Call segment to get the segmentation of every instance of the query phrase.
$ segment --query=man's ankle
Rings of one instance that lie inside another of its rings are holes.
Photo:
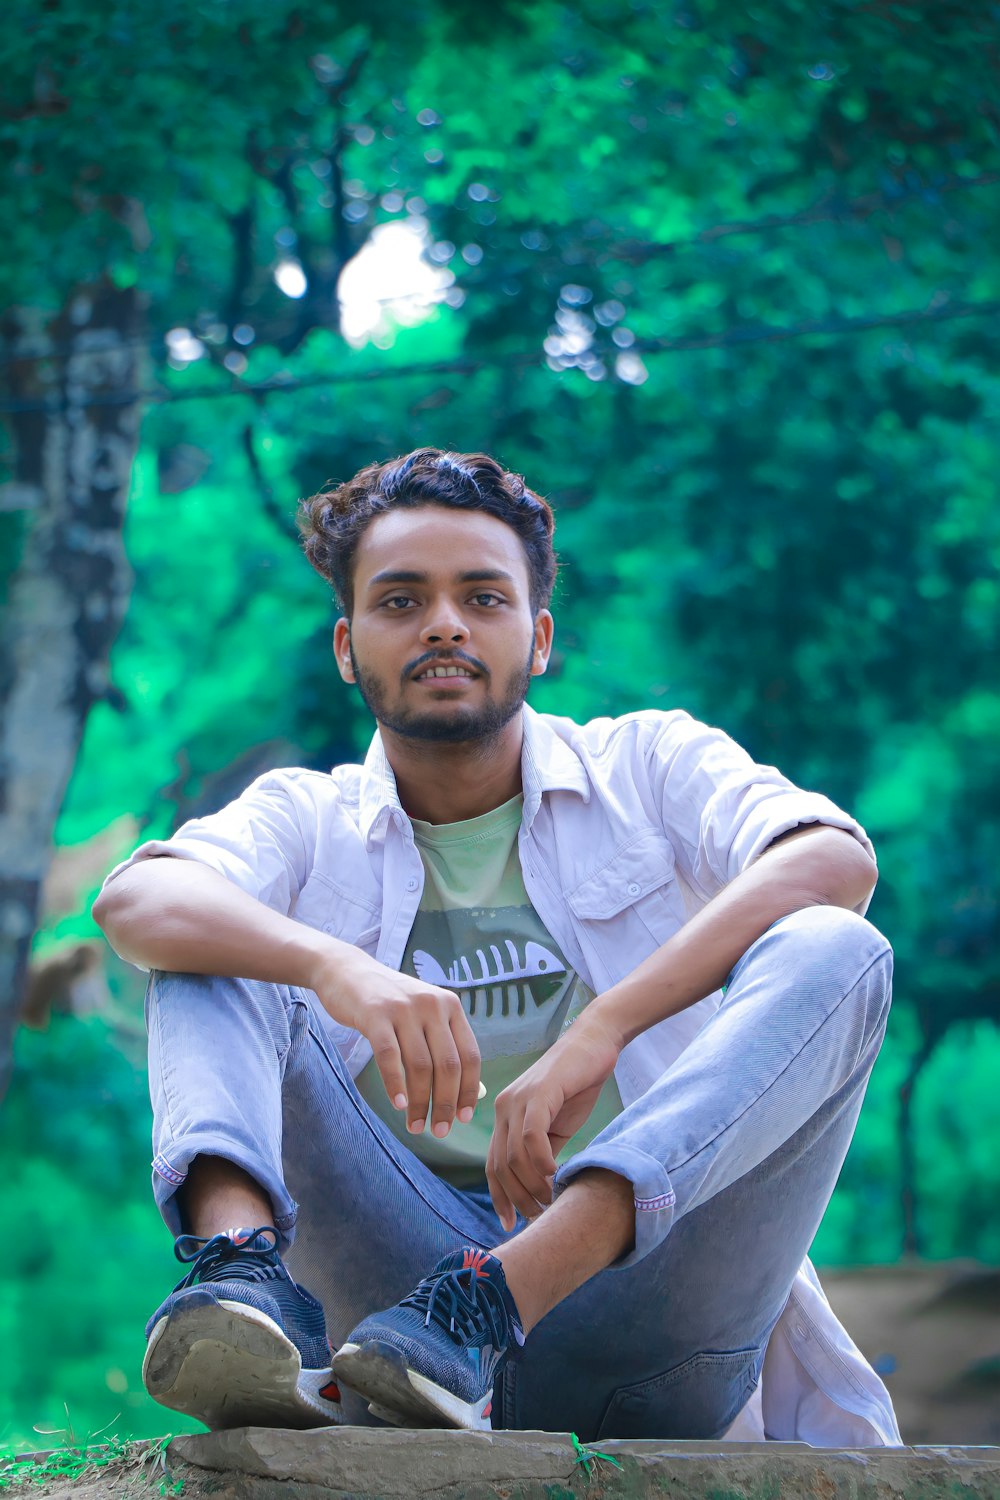
[[[634,1192],[630,1181],[608,1170],[592,1168],[578,1174],[554,1203],[515,1237],[492,1252],[502,1263],[507,1286],[520,1313],[525,1334],[571,1292],[627,1253],[634,1246],[635,1230]]]
[[[252,1177],[242,1168],[225,1158],[209,1156],[197,1156],[191,1164],[186,1181],[177,1196],[184,1230],[197,1238],[208,1239],[235,1226],[262,1227],[273,1223],[274,1211],[269,1197]]]

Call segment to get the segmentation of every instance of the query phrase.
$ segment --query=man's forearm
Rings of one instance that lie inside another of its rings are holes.
[[[831,827],[811,826],[795,832],[769,848],[664,945],[634,969],[626,978],[597,998],[577,1023],[611,1030],[624,1044],[663,1019],[682,1011],[719,988],[747,949],[779,918],[813,905],[859,906],[872,889],[878,876],[874,862],[852,835]]]
[[[93,913],[120,956],[151,968],[264,981],[312,990],[333,1020],[359,1031],[369,1042],[388,1097],[398,1109],[406,1109],[408,1128],[419,1133],[427,1123],[435,1134],[447,1133],[456,1117],[467,1123],[472,1117],[479,1091],[480,1055],[472,1028],[455,993],[389,968],[356,947],[277,913],[206,867],[191,861],[164,856],[123,872],[98,898]]]
[[[226,975],[310,988],[319,964],[329,964],[340,948],[346,961],[357,957],[357,949],[268,908],[214,871],[194,861],[163,857],[127,869],[101,893],[94,905],[93,915],[120,957],[145,967],[179,972]]]

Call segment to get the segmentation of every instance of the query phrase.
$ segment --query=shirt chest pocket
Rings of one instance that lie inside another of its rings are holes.
[[[300,892],[293,915],[297,920],[350,944],[374,953],[380,933],[380,909],[359,893],[348,891],[327,877],[314,873]]]
[[[585,923],[609,923],[618,941],[628,941],[627,932],[631,929],[637,942],[647,933],[657,947],[667,941],[684,922],[683,904],[675,879],[675,858],[672,846],[662,834],[648,831],[639,835],[567,893],[566,900],[575,917]],[[636,963],[644,955],[636,953]]]

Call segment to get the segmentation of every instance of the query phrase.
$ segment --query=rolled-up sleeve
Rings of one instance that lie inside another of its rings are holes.
[[[843,829],[857,839],[874,859],[874,850],[862,826],[824,795],[799,788],[774,767],[758,764],[724,732],[679,713],[670,716],[650,744],[650,772],[664,827],[674,846],[677,859],[687,880],[709,899],[759,857],[775,839],[801,825],[820,824]],[[868,899],[857,910],[864,913]]]
[[[104,882],[105,887],[127,869],[149,858],[167,857],[194,860],[214,870],[268,906],[287,915],[308,875],[309,857],[296,804],[294,781],[284,772],[269,772],[255,780],[239,797],[215,814],[185,822],[169,840],[149,840],[138,847],[128,860],[115,867]]]

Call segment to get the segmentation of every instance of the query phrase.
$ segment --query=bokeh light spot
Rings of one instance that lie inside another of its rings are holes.
[[[308,282],[302,267],[298,261],[289,258],[279,262],[273,273],[275,283],[286,296],[293,299],[298,299],[305,295],[308,288]]]
[[[440,260],[446,247],[451,255],[455,248],[442,241],[431,247],[426,221],[417,215],[406,220],[387,223],[375,227],[362,249],[346,264],[338,283],[341,329],[346,339],[357,346],[372,340],[379,348],[392,345],[394,325],[412,326],[430,317],[436,304],[443,300],[456,305],[448,294],[454,290],[454,273],[439,265],[431,264],[427,253]]]

